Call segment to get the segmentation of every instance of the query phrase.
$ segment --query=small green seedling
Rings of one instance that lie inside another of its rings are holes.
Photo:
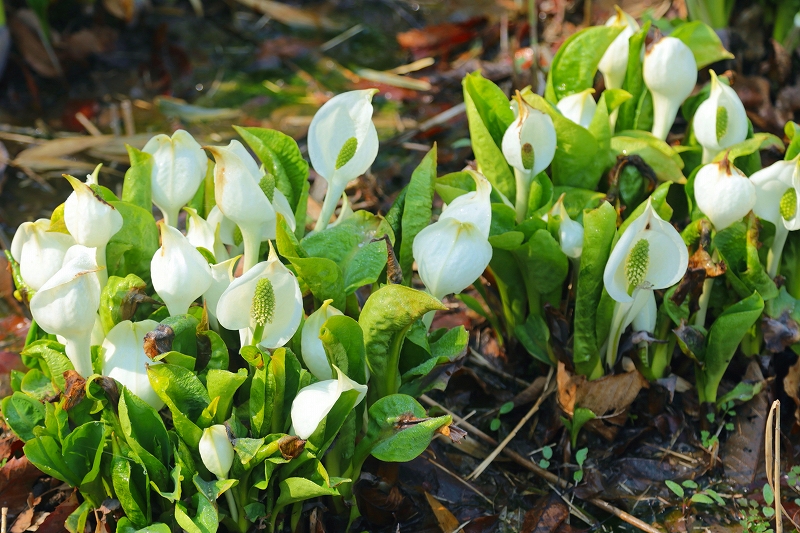
[[[496,431],[500,428],[501,422],[499,417],[510,412],[514,407],[514,402],[506,402],[499,408],[498,412],[498,416],[491,420],[490,427],[491,431]]]

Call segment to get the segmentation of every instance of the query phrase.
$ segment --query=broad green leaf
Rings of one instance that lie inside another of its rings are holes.
[[[569,261],[558,243],[547,230],[537,230],[527,242],[513,252],[517,260],[525,282],[525,286],[541,294],[549,293],[562,285],[567,275],[569,267]]]
[[[606,151],[610,150],[610,141],[613,133],[610,121],[610,115],[624,103],[632,98],[632,95],[621,89],[607,89],[602,93],[598,102],[596,110],[588,129],[596,139],[601,150]]]
[[[412,247],[415,237],[419,232],[430,224],[431,218],[431,208],[435,192],[437,151],[435,144],[412,174],[406,193],[401,226],[400,245],[398,257],[403,274],[404,284],[410,286],[412,277],[412,265],[414,261]]]
[[[63,526],[71,533],[84,533],[86,522],[90,513],[94,510],[90,502],[85,501],[68,516]]]
[[[155,253],[159,248],[159,233],[151,212],[131,203],[120,201],[109,203],[123,216],[123,226],[110,240],[106,249],[106,258],[109,277],[114,276],[124,277],[130,274],[135,274],[146,282],[150,283],[150,263]]]
[[[169,408],[173,416],[173,422],[178,433],[190,446],[194,447],[198,446],[203,431],[196,423],[211,402],[208,392],[194,373],[182,367],[168,364],[149,365],[147,370],[151,385],[156,393]]]
[[[44,473],[69,484],[71,487],[79,487],[81,480],[81,476],[72,471],[64,459],[61,447],[53,437],[49,436],[42,436],[29,441],[24,445],[23,450],[28,460]]]
[[[679,39],[690,48],[695,58],[699,70],[706,66],[725,59],[732,59],[734,56],[724,48],[717,34],[711,27],[700,21],[694,21],[683,24],[670,33],[670,37],[674,37]]]
[[[592,377],[600,377],[594,375],[600,362],[599,352],[600,348],[596,333],[596,321],[599,304],[603,290],[603,273],[611,251],[611,245],[615,235],[617,214],[609,202],[603,202],[599,208],[585,213],[583,218],[584,230],[583,248],[578,276],[574,321],[574,338],[573,359],[578,373]]]
[[[171,531],[168,525],[163,523],[153,523],[143,528],[137,530],[131,521],[126,517],[121,517],[117,523],[117,528],[116,533],[170,533]]]
[[[747,402],[749,401],[763,390],[765,383],[764,381],[760,381],[756,382],[740,382],[731,390],[729,392],[718,398],[716,402],[717,406],[721,406],[728,402],[736,401],[743,402]]]
[[[274,378],[270,379],[271,377],[267,368],[255,368],[250,387],[250,392],[248,401],[252,432],[254,437],[262,437],[267,435],[271,429],[273,399],[275,392]]]
[[[332,408],[313,434],[309,436],[308,441],[315,449],[317,455],[322,456],[329,447],[341,429],[349,415],[353,413],[359,394],[357,390],[350,390],[341,394]]]
[[[516,184],[513,172],[502,153],[501,145],[503,134],[515,119],[507,95],[491,81],[483,78],[479,71],[466,76],[462,83],[472,147],[480,170],[493,186],[500,190],[509,200],[514,201],[516,193]]]
[[[647,21],[638,32],[629,38],[629,50],[627,66],[623,85],[623,89],[633,96],[620,106],[616,124],[616,131],[622,131],[634,128],[636,109],[643,94],[646,90],[644,85],[642,73],[642,52],[646,37],[649,31],[651,23]]]
[[[296,270],[298,275],[308,286],[315,298],[321,302],[328,299],[334,300],[333,306],[338,309],[344,309],[346,299],[343,273],[339,266],[332,260],[322,257],[311,257],[307,258],[287,257]]]
[[[171,447],[167,431],[163,421],[157,411],[125,387],[121,387],[121,392],[118,407],[120,425],[124,436],[127,443],[142,461],[147,469],[149,475],[159,488],[165,487],[168,476],[167,469],[170,463]]]
[[[1,404],[3,417],[8,426],[17,434],[22,441],[29,441],[34,438],[33,428],[43,425],[45,418],[45,409],[41,402],[30,396],[22,392],[15,392],[10,396],[4,397]]]
[[[530,354],[539,361],[552,366],[554,362],[550,357],[548,348],[549,332],[547,325],[541,315],[533,313],[528,316],[524,323],[517,325],[514,331],[514,335],[528,352]]]
[[[366,384],[366,355],[364,341],[364,333],[358,322],[346,315],[329,317],[320,330],[319,337],[330,361],[334,364],[351,379],[362,384]]]
[[[335,496],[339,494],[337,490],[329,486],[322,486],[308,479],[300,477],[292,477],[280,482],[279,487],[279,495],[272,513],[277,514],[286,506],[297,502],[301,502],[309,499],[326,496]]]
[[[399,390],[402,394],[418,397],[431,390],[444,390],[452,374],[463,365],[469,339],[469,334],[462,325],[446,331],[439,336],[440,330],[431,334],[429,341],[430,357],[416,366],[404,372],[402,376],[402,384]]]
[[[776,149],[780,151],[784,151],[784,143],[776,136],[769,133],[755,133],[752,137],[745,140],[730,147],[723,151],[718,153],[714,159],[714,163],[720,161],[727,156],[729,161],[735,164],[737,158],[749,155],[763,150]]]
[[[576,33],[569,37],[559,48],[552,62],[548,76],[545,94],[546,99],[554,104],[566,96],[571,95],[592,87],[599,63],[606,50],[623,29],[621,26],[592,26]]]
[[[64,372],[75,369],[64,352],[64,346],[58,342],[46,339],[41,339],[27,345],[21,354],[25,363],[25,358],[41,358],[45,364],[39,365],[43,372],[50,377],[56,387],[61,391],[65,391],[65,383]],[[26,362],[26,366],[32,366]]]
[[[507,329],[506,334],[512,335],[516,326],[523,323],[526,317],[527,299],[525,292],[519,288],[526,286],[522,273],[512,252],[494,247],[492,257],[489,266],[495,278],[503,307],[503,311]]]
[[[785,124],[784,131],[786,136],[790,141],[789,147],[788,145],[783,159],[787,160],[794,159],[800,152],[800,135],[796,135],[800,130],[800,126],[793,121],[790,121]]]
[[[359,322],[363,330],[368,364],[374,386],[370,390],[370,394],[375,394],[375,398],[380,398],[397,391],[401,383],[398,364],[400,350],[406,333],[411,326],[427,312],[446,308],[438,300],[426,293],[400,285],[387,285],[373,293],[367,300],[360,315]]]
[[[753,291],[757,291],[764,300],[770,300],[778,296],[778,288],[765,270],[759,258],[758,251],[760,244],[758,237],[758,227],[755,218],[749,218],[747,224],[741,221],[737,222],[717,233],[714,239],[714,244],[726,266],[725,276],[738,295],[742,298],[748,297]]]
[[[147,284],[135,274],[130,274],[124,278],[111,275],[101,293],[99,314],[105,335],[117,324],[125,320],[133,320],[133,315],[138,304],[137,297],[144,296]]]
[[[44,401],[48,398],[56,397],[56,390],[51,381],[51,379],[38,369],[31,369],[24,376],[20,384],[20,391],[40,401]]]
[[[668,181],[678,183],[685,183],[686,179],[682,172],[683,163],[679,156],[664,142],[642,131],[635,137],[626,135],[627,131],[611,139],[611,149],[618,155],[639,155],[652,168],[659,180],[663,182]]]
[[[111,479],[115,494],[126,516],[136,528],[145,528],[151,521],[150,494],[150,486],[146,468],[134,453],[126,453],[122,450],[130,452],[130,448],[114,444],[114,454],[111,461]]]
[[[151,154],[143,152],[132,146],[125,144],[127,150],[131,165],[125,174],[122,192],[122,201],[130,203],[148,211],[152,211],[152,193],[151,180],[152,170],[154,162]]]
[[[246,381],[248,374],[247,369],[241,368],[235,374],[226,370],[212,369],[208,372],[206,385],[210,398],[220,397],[217,409],[215,422],[220,424],[229,418],[233,404],[233,399],[234,395],[241,385]]]

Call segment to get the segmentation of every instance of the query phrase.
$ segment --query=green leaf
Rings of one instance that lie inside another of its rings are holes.
[[[406,193],[401,226],[399,260],[405,285],[410,285],[412,277],[412,265],[414,260],[412,252],[412,245],[417,234],[431,223],[431,208],[435,192],[436,174],[437,149],[435,144],[412,174]]]
[[[572,447],[573,449],[577,447],[577,440],[581,429],[587,422],[596,418],[596,414],[589,409],[582,407],[576,407],[573,413],[570,429],[570,435]]]
[[[714,504],[715,502],[711,497],[701,493],[697,493],[691,496],[691,501],[695,503],[708,504]]]
[[[451,376],[463,363],[469,339],[469,335],[463,326],[459,326],[446,331],[443,335],[434,340],[434,336],[445,330],[440,329],[425,340],[432,340],[429,344],[429,357],[415,366],[405,371],[402,376],[402,384],[399,390],[402,393],[417,397],[431,390],[444,390]],[[416,324],[422,324],[421,320]],[[401,361],[402,366],[405,361]]]
[[[665,483],[670,490],[674,493],[680,498],[683,498],[685,494],[684,489],[677,483],[671,480],[666,480]]]
[[[211,398],[220,397],[215,418],[215,422],[220,424],[229,418],[232,408],[234,395],[241,385],[247,380],[248,374],[247,369],[241,368],[235,374],[226,370],[214,369],[209,370],[206,383],[209,396]]]
[[[705,354],[703,360],[703,366],[697,377],[698,396],[701,402],[716,402],[718,387],[723,375],[735,353],[738,346],[749,329],[758,319],[764,308],[764,301],[758,293],[754,291],[752,295],[730,306],[716,319],[709,332]]]
[[[633,129],[634,125],[636,110],[642,96],[646,91],[643,80],[642,70],[642,52],[646,37],[649,31],[651,23],[647,21],[638,32],[629,38],[629,49],[627,66],[623,85],[623,89],[631,94],[632,98],[623,103],[620,107],[617,119],[616,126],[617,131]]]
[[[531,313],[523,324],[517,324],[514,330],[514,335],[528,352],[538,360],[548,365],[552,366],[555,362],[551,359],[548,344],[550,333],[546,323],[541,315],[536,313]]]
[[[503,313],[507,329],[507,334],[511,335],[518,324],[522,324],[526,319],[527,297],[524,291],[520,289],[525,283],[521,272],[514,255],[510,251],[494,248],[492,258],[489,265],[496,281],[497,287],[503,307]]]
[[[560,287],[566,278],[569,267],[569,261],[558,243],[547,230],[537,230],[526,244],[521,246],[513,252],[517,259],[527,287],[534,290],[540,294],[547,294]]]
[[[332,298],[334,307],[338,309],[345,309],[345,296],[344,277],[342,271],[334,261],[323,257],[311,257],[307,258],[287,257],[296,270],[298,275],[308,286],[315,298],[321,302]]]
[[[135,528],[144,528],[151,522],[150,493],[150,484],[145,467],[134,453],[122,454],[121,446],[114,445],[114,454],[111,461],[111,479],[115,495],[127,517]]]
[[[573,359],[578,373],[592,377],[600,377],[594,375],[598,370],[600,362],[599,352],[600,348],[596,333],[596,324],[598,309],[604,286],[603,281],[604,269],[611,251],[611,245],[615,235],[617,214],[609,202],[604,202],[597,209],[585,213],[583,218],[584,228],[583,248],[578,276],[574,321],[574,340]]]
[[[133,146],[126,144],[125,146],[129,156],[131,166],[125,173],[122,192],[122,201],[130,203],[148,211],[152,210],[152,191],[151,193],[152,168],[154,163],[152,155],[141,151]]]
[[[69,465],[65,461],[63,456],[61,447],[53,437],[49,436],[42,436],[27,442],[23,448],[26,457],[40,470],[46,474],[67,483],[73,487],[78,487],[81,481],[81,477],[70,469]]]
[[[685,183],[686,179],[682,173],[683,163],[680,157],[669,145],[646,132],[625,131],[611,139],[611,149],[618,155],[639,155],[653,169],[659,181],[666,182]]]
[[[370,380],[375,386],[369,390],[378,398],[392,394],[399,389],[401,382],[398,365],[400,351],[406,333],[413,323],[427,312],[447,308],[440,302],[428,294],[400,285],[387,285],[374,292],[367,300],[360,315],[359,323],[363,330],[368,364],[372,376]]]
[[[106,249],[106,258],[109,277],[114,276],[125,277],[129,274],[134,274],[146,282],[150,283],[150,263],[155,253],[159,248],[159,233],[151,212],[134,204],[122,201],[109,202],[123,216],[123,227],[110,240]]]
[[[279,495],[272,513],[276,515],[286,506],[295,503],[318,497],[329,496],[336,496],[339,494],[337,490],[329,486],[323,486],[303,477],[292,477],[280,482],[279,487]]]
[[[754,218],[748,218],[746,223],[739,221],[721,231],[714,237],[714,244],[726,265],[725,277],[739,296],[745,298],[757,290],[765,301],[778,297],[778,289],[771,277],[766,272],[759,258],[758,224]]]
[[[479,71],[466,75],[462,83],[472,146],[480,170],[493,186],[513,202],[516,196],[516,182],[512,170],[506,161],[501,149],[502,137],[514,119],[507,95],[491,81],[483,78]]]
[[[22,392],[15,392],[10,396],[3,398],[1,405],[4,419],[7,424],[22,441],[28,441],[34,438],[33,428],[42,425],[45,419],[45,409],[41,402],[34,398]]]
[[[148,365],[147,371],[150,382],[155,392],[169,408],[173,416],[173,422],[178,433],[191,447],[197,447],[202,436],[202,430],[196,423],[211,402],[208,392],[193,372],[179,366],[167,364]]]
[[[137,530],[131,521],[126,517],[121,517],[117,523],[117,528],[116,533],[170,533],[171,531],[168,525],[161,523],[153,523],[143,528]]]
[[[606,89],[601,95],[597,105],[596,111],[588,128],[589,131],[593,134],[602,150],[607,152],[610,148],[610,141],[613,133],[610,123],[610,114],[625,102],[631,99],[632,95],[621,89]]]
[[[747,402],[749,401],[763,390],[765,382],[763,381],[756,382],[739,382],[732,390],[725,394],[716,401],[717,406],[721,406],[728,402],[736,401],[743,402]]]
[[[137,297],[145,295],[146,283],[135,274],[130,274],[124,278],[111,275],[101,293],[99,314],[105,335],[117,324],[125,320],[131,320],[138,304]]]
[[[387,252],[386,243],[381,238],[387,234],[391,242],[395,240],[390,225],[382,217],[373,215],[365,211],[358,211],[339,224],[308,236],[302,241],[302,245],[309,256],[329,259],[338,265],[344,274],[344,289],[347,294],[351,294],[359,287],[376,282],[387,265]]]
[[[334,364],[351,379],[362,384],[366,384],[366,354],[364,342],[364,334],[358,322],[346,315],[329,317],[320,330],[319,337],[330,361]]]
[[[70,514],[67,518],[64,525],[67,530],[71,533],[84,533],[86,522],[90,512],[94,509],[89,501],[84,501],[81,505]]]
[[[670,37],[674,37],[679,39],[690,48],[695,58],[699,70],[706,66],[721,60],[730,59],[735,57],[725,49],[716,33],[711,27],[700,21],[694,21],[683,24],[670,33]]]
[[[279,131],[255,127],[242,127],[234,126],[234,128],[256,154],[262,162],[266,171],[274,176],[276,180],[276,186],[286,197],[295,214],[299,215],[298,209],[309,176],[308,164],[303,157],[295,140],[291,137]],[[298,226],[305,226],[305,216],[296,218]]]
[[[559,48],[552,62],[548,76],[545,94],[546,99],[554,104],[566,96],[577,93],[592,87],[599,63],[606,50],[622,30],[623,26],[592,26],[576,33],[569,37]]]
[[[784,144],[777,136],[767,133],[755,133],[752,137],[731,146],[725,150],[717,154],[713,161],[718,162],[727,157],[735,166],[737,158],[746,156],[763,150],[776,149],[780,151],[784,151]]]
[[[793,121],[788,121],[784,128],[785,135],[790,141],[789,147],[788,145],[783,159],[788,160],[794,159],[800,152],[800,136],[797,134],[800,129],[800,125],[799,125]]]

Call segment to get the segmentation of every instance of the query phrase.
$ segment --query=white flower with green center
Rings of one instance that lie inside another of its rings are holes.
[[[241,256],[237,256],[224,261],[210,266],[213,281],[209,287],[203,295],[203,299],[207,309],[210,325],[214,330],[218,330],[219,325],[216,316],[216,310],[219,299],[224,292],[230,285],[234,278],[233,270]]]
[[[134,394],[158,411],[163,407],[164,403],[152,388],[147,373],[146,364],[160,364],[149,359],[144,351],[144,338],[147,333],[154,330],[159,324],[151,319],[137,322],[126,320],[115,325],[108,333],[102,344],[102,352],[104,360],[103,374],[114,379],[126,387]]]
[[[621,89],[624,81],[627,68],[629,49],[629,38],[641,28],[633,17],[615,6],[617,13],[607,20],[605,26],[623,26],[622,30],[606,50],[598,65],[598,69],[603,75],[606,89]]]
[[[662,140],[666,140],[681,104],[690,95],[694,88],[697,80],[697,64],[691,49],[679,39],[672,37],[663,37],[646,52],[643,64],[643,81],[652,94],[653,108],[653,121],[652,134]]]
[[[798,194],[800,190],[800,155],[789,161],[779,161],[753,174],[750,179],[755,188],[756,199],[753,211],[760,218],[774,224],[776,229],[775,238],[768,254],[767,265],[768,274],[773,277],[777,275],[781,254],[789,232],[800,229],[800,224]]]
[[[245,341],[270,349],[278,348],[290,340],[300,325],[303,313],[302,296],[297,278],[282,264],[271,245],[269,259],[259,263],[232,282],[219,298],[216,308],[216,316],[220,326],[233,331],[239,331]]]
[[[742,218],[753,209],[756,203],[756,189],[753,181],[730,163],[726,156],[722,161],[705,165],[697,172],[694,182],[694,194],[697,205],[712,223],[717,231],[721,231]]]
[[[70,234],[49,231],[51,224],[50,219],[40,219],[34,222],[25,222],[19,226],[12,240],[10,250],[12,257],[20,264],[20,273],[24,282],[34,291],[39,290],[61,267],[67,250],[76,243]]]
[[[516,201],[517,221],[522,222],[527,214],[527,210],[531,184],[536,175],[546,169],[552,161],[556,150],[556,132],[550,116],[529,106],[521,97],[517,96],[516,106],[512,106],[518,115],[505,132],[502,141],[502,152],[508,163],[515,169],[516,189]]]
[[[311,436],[332,409],[342,394],[351,390],[357,390],[358,394],[355,405],[363,401],[367,391],[367,386],[360,384],[346,376],[335,364],[333,368],[337,375],[337,379],[330,379],[318,382],[301,389],[293,401],[291,408],[291,418],[293,430],[298,437],[305,440]]]
[[[320,330],[328,319],[333,316],[341,316],[343,313],[330,304],[334,301],[329,299],[323,302],[323,304],[307,318],[303,325],[302,331],[301,344],[302,359],[309,371],[319,380],[327,380],[332,378],[332,369],[320,337]]]
[[[164,134],[156,135],[147,142],[142,151],[150,154],[154,157],[151,173],[152,201],[160,209],[167,224],[174,227],[178,224],[178,212],[191,200],[203,181],[207,171],[208,159],[202,148],[190,134],[183,130],[178,130],[170,137]]]
[[[154,255],[151,261],[151,275],[153,286],[157,294],[161,297],[168,309],[171,316],[187,313],[190,305],[210,288],[213,280],[208,262],[203,256],[187,239],[180,231],[168,225],[163,221],[159,221],[158,225],[161,231],[161,246]]]
[[[319,231],[325,229],[329,223],[338,201],[346,187],[347,183],[363,174],[373,163],[377,155],[379,144],[377,131],[372,121],[372,98],[378,89],[368,89],[347,92],[337,95],[324,104],[315,115],[309,127],[308,136],[308,154],[315,172],[328,183],[328,189],[315,229]]]
[[[721,82],[713,70],[711,70],[711,88],[709,98],[699,105],[693,119],[693,130],[698,142],[703,148],[703,163],[711,162],[716,154],[729,147],[745,140],[748,132],[748,120],[744,106],[735,91],[729,86]]]

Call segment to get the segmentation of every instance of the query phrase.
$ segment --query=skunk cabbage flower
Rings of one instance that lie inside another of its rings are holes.
[[[216,316],[216,311],[219,300],[221,296],[230,285],[234,278],[234,269],[237,262],[242,256],[237,256],[211,266],[212,283],[203,295],[204,302],[205,302],[210,324],[215,331],[218,327],[218,322]]]
[[[64,337],[66,353],[76,371],[85,378],[93,374],[91,356],[91,338],[100,301],[101,288],[97,273],[99,268],[96,262],[94,250],[76,244],[70,251],[69,258],[64,264],[36,293],[31,299],[30,304],[31,313],[39,326],[46,332]]]
[[[202,148],[189,133],[183,130],[178,130],[170,137],[164,134],[155,135],[144,145],[143,152],[153,155],[153,164],[151,173],[152,201],[161,211],[168,226],[177,226],[179,212],[194,196],[204,179],[208,164],[208,159]]]
[[[756,201],[753,210],[756,215],[762,219],[770,221],[775,225],[776,233],[767,258],[767,270],[770,276],[774,277],[777,273],[783,248],[789,231],[800,229],[800,217],[798,217],[800,192],[800,156],[796,156],[793,160],[777,162],[751,175],[750,180],[755,187],[756,195]]]
[[[230,330],[252,332],[253,343],[269,349],[281,347],[291,339],[299,326],[303,315],[302,294],[296,276],[282,264],[271,245],[269,259],[259,263],[232,282],[220,297],[216,307],[216,316],[220,325]]]
[[[342,206],[340,210],[339,214],[334,222],[330,223],[329,227],[335,227],[354,214],[350,203],[346,193],[342,193]]]
[[[224,425],[217,424],[204,429],[199,444],[199,450],[202,461],[208,470],[221,480],[227,479],[229,473],[233,463],[234,455],[234,450],[232,445],[228,436],[227,430]]]
[[[584,230],[583,226],[570,218],[563,203],[564,194],[563,193],[551,210],[551,213],[560,217],[560,223],[558,232],[560,245],[563,252],[569,257],[576,259],[580,257],[582,253]]]
[[[363,174],[373,163],[377,155],[379,143],[376,129],[372,121],[372,98],[378,89],[368,89],[347,92],[337,95],[324,104],[313,118],[308,130],[308,152],[313,168],[328,184],[328,190],[315,229],[319,231],[325,229],[348,182]]]
[[[476,172],[470,172],[476,184],[476,191],[467,193],[457,198],[443,210],[437,222],[425,228],[416,235],[412,247],[412,252],[422,281],[434,297],[441,299],[448,294],[460,292],[476,280],[485,269],[492,257],[492,248],[488,241],[491,219],[491,205],[490,200],[491,186],[486,178]]]
[[[633,307],[628,315],[632,317],[632,326],[634,331],[645,331],[652,334],[655,329],[657,317],[657,307],[653,291],[641,291],[645,294],[641,309],[634,311]]]
[[[319,337],[320,330],[327,320],[333,316],[342,315],[342,312],[330,305],[333,300],[330,299],[323,302],[319,309],[314,312],[308,317],[303,325],[301,338],[302,358],[306,366],[313,375],[321,381],[331,379],[332,374],[332,370],[322,343]]]
[[[617,302],[628,303],[633,301],[633,294],[636,289],[656,290],[666,288],[678,282],[685,274],[688,264],[688,250],[678,231],[670,224],[659,217],[648,198],[648,203],[643,213],[629,224],[612,251],[604,271],[604,284],[609,295]]]
[[[215,198],[217,205],[224,216],[231,220],[240,228],[244,245],[244,271],[248,270],[257,263],[263,234],[271,230],[274,235],[276,219],[275,211],[269,197],[275,192],[274,178],[265,174],[239,141],[233,139],[227,147],[205,147],[215,156]]]
[[[186,237],[190,244],[196,248],[204,248],[213,254],[215,259],[219,262],[229,259],[228,253],[219,237],[219,223],[212,224],[209,216],[209,220],[203,219],[194,208],[185,207],[184,209],[188,215],[187,220],[187,230]]]
[[[119,382],[130,390],[134,394],[158,411],[165,405],[151,386],[146,369],[147,364],[159,364],[150,360],[145,353],[143,345],[145,334],[155,329],[160,324],[153,320],[144,320],[136,323],[126,320],[115,325],[108,333],[102,344],[104,363],[103,373]]]
[[[51,223],[49,219],[40,219],[35,222],[26,222],[20,225],[13,238],[10,249],[12,257],[20,264],[20,273],[24,282],[34,291],[38,290],[61,268],[66,251],[76,242],[69,234],[48,231]]]
[[[606,26],[625,26],[606,50],[598,65],[598,69],[603,75],[606,89],[621,89],[625,78],[629,52],[629,38],[640,29],[638,24],[634,18],[616,6],[617,13],[606,21]]]
[[[717,153],[733,145],[745,140],[748,132],[748,121],[745,109],[737,94],[731,87],[720,82],[715,72],[711,69],[711,88],[709,97],[698,107],[693,120],[694,132],[698,142],[703,148],[703,163],[709,163]]]
[[[673,37],[663,37],[646,52],[643,64],[643,77],[645,84],[652,94],[654,119],[652,134],[662,140],[666,140],[681,104],[691,93],[695,86],[697,79],[697,65],[691,49],[678,39]]]
[[[509,164],[515,169],[516,187],[516,201],[517,221],[521,222],[526,217],[530,187],[534,177],[549,166],[554,156],[556,147],[556,132],[551,118],[546,114],[533,108],[518,96],[518,116],[505,132],[502,141],[502,152]]]
[[[706,164],[696,174],[694,184],[694,192],[697,205],[710,220],[717,231],[723,230],[746,215],[756,205],[756,190],[752,181],[725,158],[721,162]]]
[[[337,379],[330,379],[318,382],[303,388],[299,391],[292,404],[291,411],[291,418],[294,431],[298,437],[305,440],[309,438],[317,428],[322,420],[326,417],[342,394],[351,390],[358,390],[357,406],[364,399],[368,386],[359,384],[346,376],[335,364],[332,368],[336,371]]]
[[[154,289],[167,306],[171,316],[185,314],[192,302],[208,290],[212,283],[211,270],[206,260],[195,247],[191,245],[184,235],[178,230],[161,221],[158,224],[161,231],[161,246],[155,253],[151,262],[151,276]]]
[[[557,107],[562,114],[567,118],[585,128],[588,128],[594,116],[597,105],[593,97],[594,89],[591,88],[565,97],[558,101]]]

